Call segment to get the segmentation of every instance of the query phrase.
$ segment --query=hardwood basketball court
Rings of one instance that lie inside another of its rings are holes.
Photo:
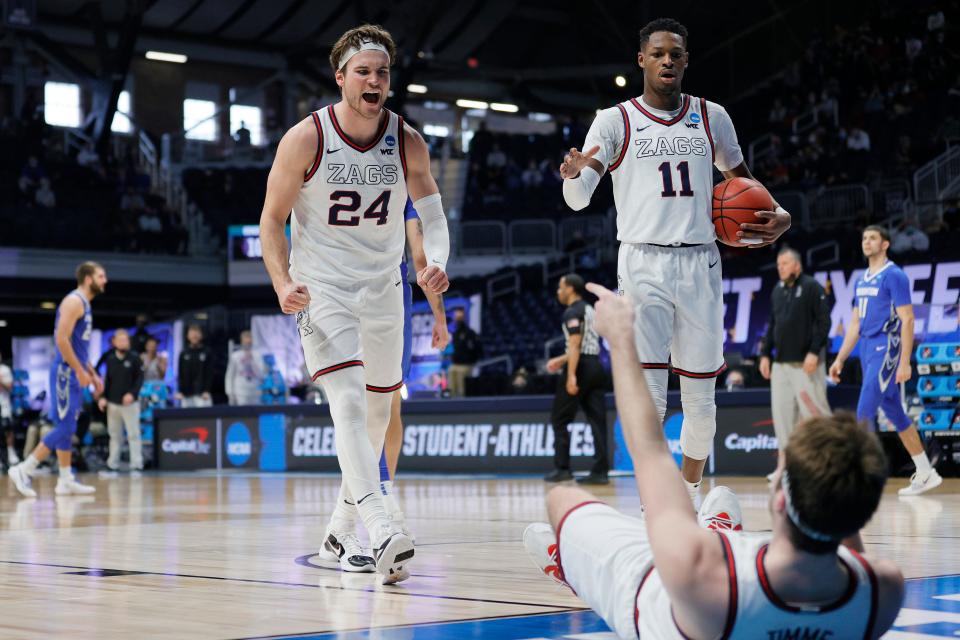
[[[335,476],[284,474],[147,474],[142,477],[84,478],[98,487],[93,497],[53,497],[54,478],[37,478],[38,499],[20,499],[10,481],[0,479],[0,638],[95,638],[101,640],[140,638],[231,639],[266,637],[351,638],[612,638],[606,627],[569,592],[538,573],[522,549],[521,534],[528,522],[545,519],[545,484],[537,478],[418,477],[402,479],[398,486],[409,524],[418,541],[412,579],[390,588],[377,585],[374,574],[347,574],[315,563],[315,555],[340,483]],[[906,607],[889,639],[956,637],[960,629],[960,576],[960,548],[957,543],[960,520],[960,481],[951,479],[930,495],[901,500],[895,492],[906,481],[893,479],[865,536],[868,552],[896,560],[909,580]],[[747,530],[768,529],[766,482],[753,478],[714,478],[704,485],[727,484],[741,496]],[[627,513],[639,513],[639,501],[632,478],[619,478],[596,493]]]

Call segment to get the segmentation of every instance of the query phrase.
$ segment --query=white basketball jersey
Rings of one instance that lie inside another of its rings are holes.
[[[731,120],[723,108],[716,104],[683,94],[679,111],[669,115],[662,112],[655,113],[639,99],[633,98],[599,114],[584,144],[586,150],[598,144],[601,148],[595,158],[604,163],[611,175],[617,212],[618,241],[632,243],[648,243],[665,245],[710,243],[716,239],[711,215],[714,163],[724,170],[730,169],[743,161]],[[716,123],[711,123],[710,116],[714,116]]]
[[[335,283],[372,279],[396,270],[402,259],[405,243],[404,211],[407,198],[406,175],[402,118],[387,110],[379,131],[371,143],[363,147],[349,139],[338,122],[332,105],[311,114],[319,135],[316,159],[304,178],[304,182],[293,208],[291,227],[292,241],[290,269],[292,278]]]
[[[877,581],[872,569],[864,558],[842,545],[838,548],[838,557],[847,570],[849,581],[846,591],[837,601],[819,606],[798,607],[782,601],[772,589],[766,576],[764,561],[770,539],[770,535],[754,535],[723,531],[721,535],[729,568],[731,597],[726,627],[722,637],[726,640],[801,638],[867,639],[872,637],[876,616]],[[669,596],[654,568],[646,577],[638,592],[636,610],[637,629],[641,638],[667,638],[681,640],[685,637],[675,623]]]

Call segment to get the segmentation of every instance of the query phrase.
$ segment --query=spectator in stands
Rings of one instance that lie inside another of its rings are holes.
[[[929,236],[920,228],[916,216],[905,219],[898,229],[895,229],[891,234],[891,245],[890,250],[899,254],[915,251],[924,252],[929,250],[930,244]]]
[[[744,372],[739,369],[731,369],[727,374],[724,383],[726,390],[729,391],[744,389],[746,385]]]
[[[470,142],[470,156],[482,164],[485,164],[487,154],[489,153],[493,144],[493,136],[488,130],[485,121],[481,121]]]
[[[158,353],[158,341],[155,337],[147,335],[144,344],[144,350],[140,354],[144,376],[144,381],[164,381],[167,368],[167,358],[162,354]]]
[[[93,143],[87,143],[79,150],[76,157],[76,161],[79,166],[95,170],[100,170],[100,158],[95,149]]]
[[[141,313],[136,315],[134,333],[131,339],[132,350],[136,353],[142,355],[146,349],[146,343],[150,336],[147,327],[149,320],[147,314]]]
[[[230,354],[225,380],[225,388],[229,404],[242,406],[259,405],[261,401],[261,386],[267,373],[262,353],[253,347],[252,333],[248,330],[244,330],[240,335],[240,347]]]
[[[8,466],[19,464],[20,460],[15,448],[15,437],[11,393],[13,385],[13,377],[11,368],[2,362],[2,354],[0,354],[0,432],[5,433]]]
[[[145,201],[138,191],[132,186],[128,186],[120,201],[120,210],[126,213],[136,213],[145,208]]]
[[[212,355],[209,350],[203,343],[203,330],[198,324],[191,324],[187,331],[187,346],[182,350],[179,358],[177,399],[181,400],[181,406],[187,408],[212,406],[212,394],[213,366]]]
[[[847,136],[846,145],[849,150],[857,152],[869,152],[871,149],[871,143],[869,134],[866,131],[859,127],[853,127]]]
[[[51,186],[50,181],[46,176],[40,179],[39,187],[35,193],[35,201],[38,206],[45,209],[53,209],[56,205],[56,198]]]
[[[107,472],[116,472],[119,468],[124,429],[126,430],[130,449],[130,471],[141,471],[143,467],[140,421],[140,409],[139,396],[143,381],[143,373],[139,358],[130,349],[130,336],[125,329],[117,329],[112,340],[113,349],[105,356],[106,372],[103,379],[104,391],[98,402],[99,409],[106,412],[108,433],[110,438]]]
[[[151,207],[147,207],[142,210],[138,218],[139,240],[139,246],[142,251],[153,252],[159,248],[162,242],[163,225],[155,209]]]
[[[47,177],[47,172],[40,164],[36,155],[30,155],[21,172],[18,182],[19,189],[23,197],[29,202],[34,201],[34,194],[40,185],[41,179]]]
[[[501,175],[507,164],[507,159],[506,155],[497,143],[494,143],[491,150],[486,159],[486,164],[488,171],[492,179],[498,179]]]
[[[785,447],[794,428],[799,421],[818,415],[827,415],[831,411],[826,396],[825,349],[829,333],[831,307],[827,303],[827,296],[822,286],[812,277],[803,273],[800,254],[793,249],[783,248],[777,256],[777,269],[780,281],[771,294],[771,314],[768,331],[761,346],[760,374],[771,383],[771,402],[775,433],[778,441],[778,466],[783,464]]]
[[[521,367],[515,371],[511,383],[514,393],[523,393],[526,391],[529,381],[529,375],[527,370],[525,367]]]
[[[245,121],[241,121],[240,126],[234,134],[234,139],[238,148],[247,148],[251,146],[251,131],[246,126]]]
[[[538,168],[535,160],[531,159],[528,163],[527,167],[522,173],[521,178],[524,189],[530,190],[539,189],[543,181],[543,176]]]
[[[467,324],[464,308],[457,308],[454,313],[454,320],[455,328],[451,342],[453,346],[452,362],[449,373],[451,395],[458,397],[464,396],[466,377],[470,376],[474,367],[482,354],[482,348],[478,334]]]

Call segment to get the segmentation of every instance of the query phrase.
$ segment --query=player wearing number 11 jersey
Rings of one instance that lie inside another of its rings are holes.
[[[381,497],[378,460],[390,416],[392,393],[402,385],[401,362],[403,347],[403,291],[399,266],[405,245],[404,210],[409,195],[421,219],[426,266],[417,273],[418,284],[427,292],[442,293],[448,286],[445,268],[449,252],[449,237],[437,186],[430,173],[429,151],[420,135],[384,106],[390,89],[390,68],[396,53],[391,35],[378,26],[364,25],[347,31],[332,47],[330,61],[343,98],[335,104],[314,112],[287,132],[279,146],[269,178],[261,223],[263,257],[283,311],[295,315],[309,373],[324,386],[336,432],[337,456],[344,478],[331,521],[325,533],[319,558],[338,562],[344,571],[377,571],[385,584],[405,580],[414,550],[411,538],[390,522]],[[373,551],[369,554],[359,544],[354,518],[358,512],[368,532]],[[291,249],[288,263],[284,224],[292,209]]]
[[[560,169],[565,200],[575,211],[586,207],[604,171],[612,175],[620,249],[618,263],[619,289],[636,302],[636,348],[662,421],[665,412],[668,368],[680,375],[684,419],[681,434],[682,474],[691,497],[696,501],[705,461],[710,453],[716,427],[715,378],[725,370],[723,355],[724,331],[720,258],[711,213],[714,166],[727,178],[752,177],[744,162],[731,119],[720,105],[682,93],[681,84],[688,62],[686,27],[671,19],[656,19],[640,30],[637,62],[644,73],[644,94],[600,112],[587,134],[583,153],[571,148]],[[790,215],[778,206],[776,211],[758,213],[765,223],[741,225],[742,240],[759,247],[773,242],[790,227]]]

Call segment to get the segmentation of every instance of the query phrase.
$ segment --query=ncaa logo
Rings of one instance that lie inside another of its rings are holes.
[[[387,135],[384,140],[386,145],[390,147],[394,147],[396,143],[396,139],[391,135]]]
[[[252,454],[252,442],[249,430],[245,424],[241,422],[236,422],[229,427],[226,436],[226,449],[228,460],[235,466],[243,466],[250,458]]]
[[[701,121],[701,117],[699,114],[695,113],[691,113],[689,118],[691,123],[698,123]]]

